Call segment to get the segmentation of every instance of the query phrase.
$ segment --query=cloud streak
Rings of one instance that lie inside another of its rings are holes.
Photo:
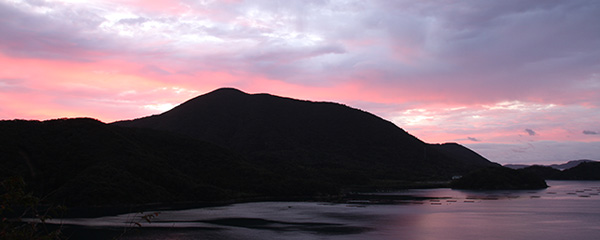
[[[537,134],[534,130],[530,129],[525,129],[524,131],[530,136],[535,136]]]

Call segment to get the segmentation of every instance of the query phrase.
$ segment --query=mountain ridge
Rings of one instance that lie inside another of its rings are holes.
[[[545,179],[552,180],[600,180],[600,161],[582,160],[577,160],[575,161],[570,161],[566,164],[555,164],[546,166],[540,165],[534,165],[523,168],[518,169],[519,171],[528,172],[539,176]],[[564,169],[555,168],[558,166],[563,167]]]
[[[248,94],[239,90],[230,88],[222,88],[194,98],[164,113],[137,119],[112,123],[119,126],[157,129],[196,138],[251,155],[255,158],[270,158],[300,161],[311,167],[319,165],[315,159],[325,159],[331,165],[351,165],[354,169],[371,168],[370,164],[365,164],[366,159],[371,159],[371,163],[389,166],[400,173],[408,171],[419,172],[419,174],[404,174],[422,178],[436,175],[441,179],[450,178],[451,175],[461,175],[473,169],[473,165],[482,166],[496,165],[479,155],[471,155],[470,162],[465,159],[447,158],[452,152],[440,150],[447,147],[427,144],[389,121],[367,112],[337,103],[308,101],[276,96],[269,94]],[[383,174],[391,177],[395,174],[390,172]]]
[[[307,101],[264,94],[248,94],[236,89],[226,88],[195,97],[162,114],[107,124],[91,118],[60,119],[41,121],[0,121],[0,181],[9,176],[21,176],[36,194],[51,202],[77,206],[212,201],[219,201],[244,198],[259,199],[266,197],[303,197],[336,196],[348,189],[412,187],[430,181],[449,181],[453,176],[462,175],[481,168],[499,166],[467,148],[456,143],[430,144],[423,142],[389,121],[367,112],[336,103]]]
[[[83,206],[214,201],[222,201],[241,198],[301,196],[312,196],[337,193],[335,186],[328,178],[323,178],[309,171],[300,171],[305,179],[295,176],[282,174],[254,163],[248,162],[244,156],[210,143],[178,135],[147,129],[124,128],[106,124],[96,120],[87,118],[76,118],[41,121],[31,120],[0,121],[0,153],[0,181],[10,177],[22,177],[33,193],[51,203],[72,206]]]
[[[350,107],[338,103],[321,101],[310,101],[278,96],[265,93],[249,94],[234,88],[221,88],[188,100],[168,111],[155,115],[129,120],[124,120],[111,123],[116,125],[127,126],[134,121],[142,122],[151,120],[153,123],[139,123],[133,125],[153,125],[149,128],[165,130],[173,132],[179,132],[185,135],[203,138],[205,140],[219,144],[226,144],[223,138],[231,136],[233,131],[244,131],[238,128],[241,128],[242,121],[254,121],[250,124],[260,125],[262,131],[267,130],[271,127],[272,119],[278,118],[279,121],[287,121],[287,124],[297,123],[304,124],[310,124],[310,118],[300,115],[301,120],[295,121],[286,116],[290,114],[294,106],[306,104],[311,106],[331,109],[338,107]],[[207,121],[219,122],[223,119],[238,118],[229,124],[227,129],[221,128],[217,134],[209,129],[204,129],[200,130],[195,127],[196,122],[183,122],[186,124],[185,129],[179,124],[168,124],[164,119],[174,115],[185,115],[179,118],[197,118],[210,118],[202,120]],[[259,119],[244,119],[240,118],[254,111],[261,111],[264,116]],[[390,127],[396,127],[394,124],[380,117],[359,109],[350,108],[363,113],[372,118],[380,119],[387,122]],[[263,108],[264,102],[268,101],[276,99],[277,103],[268,109]],[[273,131],[266,131],[271,135]],[[265,133],[254,133],[260,135]],[[197,109],[204,109],[198,112]],[[307,111],[306,107],[303,111]]]
[[[580,159],[578,160],[571,160],[563,163],[557,164],[541,165],[543,164],[505,164],[504,166],[509,168],[516,169],[520,169],[529,167],[534,166],[550,167],[559,170],[564,170],[575,167],[576,166],[582,163],[587,162],[599,162],[596,160],[584,159]]]

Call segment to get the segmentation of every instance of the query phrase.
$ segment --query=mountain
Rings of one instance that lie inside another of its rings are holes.
[[[493,166],[501,166],[495,163],[489,164],[490,162],[482,156],[475,152],[463,146],[456,143],[445,143],[443,144],[429,144],[430,147],[438,151],[443,154],[448,158],[450,158],[457,162],[461,163],[465,165]]]
[[[133,204],[199,202],[241,199],[257,199],[338,196],[344,189],[409,186],[425,181],[449,180],[452,176],[461,175],[484,167],[499,166],[457,143],[435,144],[425,143],[393,124],[372,114],[337,103],[304,101],[265,94],[249,94],[233,89],[220,89],[192,99],[163,114],[109,124],[88,118],[62,119],[43,121],[10,120],[0,122],[0,182],[14,176],[23,178],[32,192],[49,204],[65,204],[69,206],[125,206]]]
[[[519,169],[526,168],[532,166],[544,166],[553,168],[561,171],[567,169],[574,167],[580,164],[580,163],[589,162],[598,162],[593,160],[581,159],[583,160],[575,160],[569,161],[565,163],[560,164],[542,165],[537,165],[517,164],[507,164],[503,166],[514,169]]]
[[[583,162],[574,167],[567,169],[563,170],[561,175],[560,175],[559,179],[564,180],[600,180],[600,162],[592,161]]]
[[[562,173],[562,171],[558,169],[549,166],[533,165],[534,166],[530,166],[518,169],[520,171],[525,172],[536,175],[544,179],[559,179]]]
[[[506,164],[502,166],[516,170],[525,168],[527,167],[534,166],[534,165],[520,164]],[[537,166],[542,166],[540,165],[536,165]]]
[[[453,175],[462,175],[478,168],[497,165],[458,144],[431,145],[423,142],[392,123],[367,112],[336,103],[326,102],[314,102],[281,97],[268,94],[248,94],[233,88],[222,88],[190,100],[162,114],[126,121],[114,122],[117,126],[155,129],[207,141],[236,151],[249,158],[251,162],[261,165],[268,165],[270,169],[294,174],[298,168],[320,175],[331,176],[332,181],[356,185],[369,180],[401,180],[406,181],[450,179]]]
[[[110,125],[88,118],[41,121],[26,121],[22,120],[0,121],[0,181],[13,176],[22,177],[27,183],[31,191],[49,203],[77,206],[107,205],[210,201],[234,199],[238,198],[260,196],[309,195],[335,192],[334,188],[324,179],[301,179],[273,172],[246,161],[244,157],[216,145],[194,139],[147,129],[124,128]]]
[[[470,173],[458,179],[452,181],[451,186],[454,189],[483,190],[513,190],[538,189],[547,188],[548,186],[544,180],[544,179],[534,174],[530,174],[530,173],[505,167],[490,167],[486,168],[483,168]]]
[[[584,160],[577,161],[571,161],[566,164],[555,165],[545,166],[535,165],[519,169],[519,171],[525,172],[536,175],[545,179],[554,180],[600,180],[600,162],[596,161]],[[557,169],[556,166],[562,167],[573,166],[566,169],[562,170]],[[572,166],[576,163],[578,165]]]
[[[551,167],[560,170],[564,170],[572,168],[577,166],[581,164],[581,163],[590,162],[596,162],[596,161],[584,159],[585,160],[575,160],[569,161],[566,163],[560,164],[556,164],[548,165]]]

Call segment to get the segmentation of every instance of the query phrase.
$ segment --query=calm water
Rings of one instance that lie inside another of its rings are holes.
[[[132,226],[130,222],[139,222],[140,214],[129,214],[89,219],[61,219],[67,230],[77,229],[78,233],[74,234],[71,239],[90,239],[91,235],[96,239],[111,239],[127,230],[119,239],[170,239],[174,240],[193,239],[407,239],[415,240],[464,239],[546,239],[570,239],[575,240],[600,239],[600,181],[548,181],[550,188],[537,191],[508,191],[474,192],[443,189],[411,190],[384,194],[436,197],[440,199],[409,201],[397,204],[378,204],[354,203],[339,204],[302,202],[263,202],[236,204],[227,206],[173,211],[163,211],[150,223],[141,222],[142,228]]]

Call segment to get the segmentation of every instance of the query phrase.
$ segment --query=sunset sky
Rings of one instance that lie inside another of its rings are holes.
[[[578,159],[600,160],[600,0],[568,0],[421,0],[355,0],[252,1],[232,0],[168,1],[118,0],[86,1],[0,0],[0,119],[46,119],[87,116],[108,122],[161,113],[186,100],[221,87],[234,87],[249,93],[264,93],[316,101],[333,101],[371,112],[394,123],[419,138],[429,143],[458,142],[499,163],[555,163]]]

